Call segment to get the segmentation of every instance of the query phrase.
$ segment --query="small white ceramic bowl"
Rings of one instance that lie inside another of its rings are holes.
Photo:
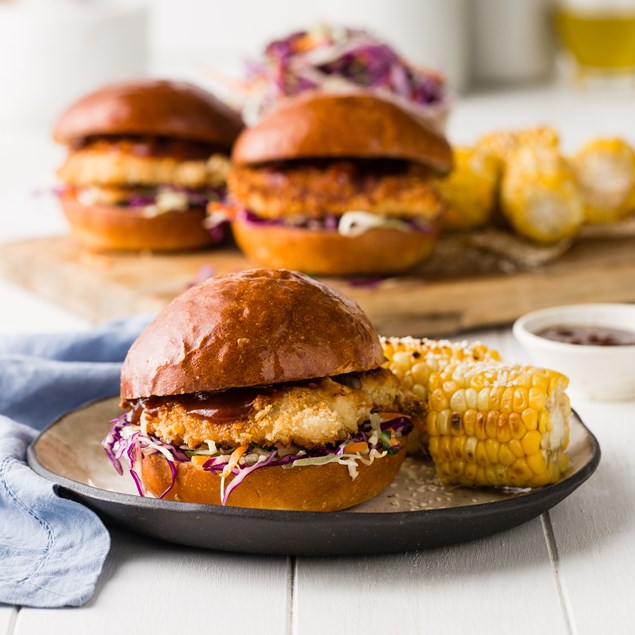
[[[580,345],[552,341],[536,334],[542,330],[554,326],[591,326],[635,331],[635,305],[625,304],[582,304],[554,307],[529,313],[518,319],[513,326],[513,333],[536,365],[559,371],[568,376],[570,380],[569,394],[595,400],[624,400],[635,399],[635,345],[599,346]]]

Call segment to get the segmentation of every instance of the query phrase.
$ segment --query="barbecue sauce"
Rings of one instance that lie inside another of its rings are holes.
[[[143,411],[155,417],[161,407],[169,403],[179,403],[190,416],[222,423],[230,423],[243,420],[249,416],[253,409],[254,402],[258,396],[270,396],[287,388],[304,386],[309,387],[313,386],[321,380],[318,378],[270,385],[234,388],[223,391],[209,392],[200,392],[178,395],[154,396],[128,401],[128,405],[131,409],[131,422],[138,425]],[[355,390],[362,389],[362,383],[358,373],[347,373],[329,378],[334,381]]]
[[[180,404],[187,413],[194,417],[211,420],[221,423],[229,423],[246,418],[250,413],[253,407],[253,403],[257,396],[267,394],[267,389],[260,388],[243,388],[217,392],[200,392],[182,395],[156,396],[138,399],[130,404],[132,408],[132,422],[138,424],[143,410],[152,416],[157,415],[159,408],[169,402]]]
[[[558,325],[541,330],[536,334],[542,337],[554,341],[577,345],[594,346],[612,346],[635,345],[635,331],[592,326]]]

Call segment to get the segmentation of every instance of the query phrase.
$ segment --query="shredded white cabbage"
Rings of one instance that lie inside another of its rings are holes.
[[[358,475],[358,469],[357,460],[366,465],[371,465],[375,459],[382,458],[387,455],[387,450],[379,451],[375,449],[371,449],[367,455],[362,455],[358,453],[354,453],[337,455],[335,454],[303,459],[298,459],[284,468],[290,468],[298,466],[323,465],[330,463],[338,463],[342,465],[347,465],[350,477],[354,480]]]
[[[228,216],[225,212],[218,210],[214,210],[216,211],[209,212],[204,221],[203,222],[204,226],[208,229],[212,229],[221,225],[228,220]]]
[[[396,218],[386,217],[360,210],[361,211],[348,211],[344,213],[340,219],[338,226],[338,232],[342,235],[352,237],[358,236],[369,230],[376,228],[389,228],[398,229],[404,231],[411,231],[411,227],[408,223]]]
[[[186,211],[189,206],[189,200],[186,193],[167,189],[159,188],[157,192],[154,204],[143,207],[142,212],[143,216],[148,217],[155,217],[161,214],[177,211]]]

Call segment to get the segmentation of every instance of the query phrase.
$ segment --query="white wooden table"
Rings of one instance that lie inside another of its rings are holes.
[[[384,556],[317,559],[251,556],[211,552],[163,543],[113,528],[112,545],[95,597],[83,608],[50,610],[0,606],[0,635],[135,633],[264,633],[287,634],[362,633],[369,635],[389,633],[544,634],[634,634],[635,626],[635,402],[607,403],[577,401],[574,406],[599,440],[604,455],[596,475],[551,512],[520,527],[476,542],[434,550]],[[454,141],[467,141],[496,126],[548,122],[558,124],[572,147],[591,134],[621,132],[635,142],[635,125],[629,112],[632,102],[626,98],[608,106],[605,99],[589,98],[579,103],[577,97],[553,91],[536,91],[523,95],[477,97],[458,104],[450,130]],[[52,202],[27,195],[34,186],[46,183],[59,154],[40,132],[0,129],[0,240],[63,230],[63,224]],[[0,280],[0,332],[70,330],[89,326],[78,318]],[[467,334],[497,348],[508,360],[525,361],[508,328]]]

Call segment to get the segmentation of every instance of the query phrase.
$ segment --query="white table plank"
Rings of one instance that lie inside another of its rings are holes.
[[[14,626],[17,614],[17,609],[10,607],[0,607],[0,635],[13,635],[14,630]]]
[[[633,602],[635,594],[635,455],[632,450],[635,445],[635,428],[633,424],[634,403],[605,403],[579,402],[573,405],[599,440],[603,455],[598,471],[588,482],[550,513],[559,556],[559,571],[566,599],[572,611],[574,631],[580,635],[601,633],[628,634],[635,632],[635,619],[633,615]]]
[[[84,330],[90,326],[87,321],[78,316],[6,281],[0,279],[0,295],[3,299],[0,305],[3,309],[0,313],[0,334],[68,332]],[[11,305],[8,311],[5,302]]]
[[[226,554],[172,545],[120,530],[111,530],[113,544],[95,596],[85,607],[79,609],[67,608],[54,611],[22,608],[16,624],[15,635],[28,635],[45,632],[49,635],[111,635],[117,633],[201,633],[208,631],[218,633],[246,632],[266,635],[286,632],[288,585],[290,569],[287,559]]]
[[[536,519],[525,525],[490,538],[448,548],[389,556],[336,559],[298,559],[296,572],[293,613],[294,633],[323,635],[324,630],[342,633],[398,633],[402,635],[425,633],[460,633],[506,635],[510,632],[564,634],[567,630],[540,520]],[[314,619],[324,613],[325,619]]]

